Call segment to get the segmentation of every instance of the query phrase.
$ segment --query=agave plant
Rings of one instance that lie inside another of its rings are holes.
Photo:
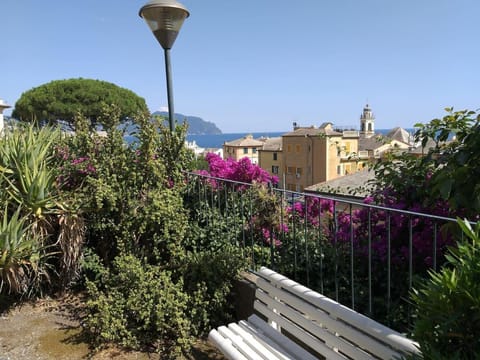
[[[41,231],[44,235],[48,233],[49,224],[44,215],[52,211],[56,205],[56,199],[55,176],[52,168],[53,160],[51,149],[52,145],[60,139],[60,131],[49,128],[37,130],[32,125],[24,128],[15,129],[0,140],[0,172],[5,191],[3,200],[22,208],[22,214],[28,215],[35,224],[36,230]]]
[[[0,293],[7,287],[9,293],[21,294],[26,292],[30,281],[39,270],[39,265],[42,255],[41,243],[38,236],[29,231],[30,226],[26,222],[26,217],[20,217],[20,208],[9,218],[6,206],[3,215],[3,219],[0,223]]]
[[[77,274],[85,228],[83,220],[73,208],[74,199],[63,199],[56,183],[55,164],[52,148],[61,140],[61,133],[51,128],[36,129],[32,125],[7,133],[0,141],[0,185],[6,190],[0,193],[0,200],[7,204],[4,215],[5,219],[17,209],[16,216],[10,219],[21,223],[18,232],[23,228],[25,238],[19,244],[19,250],[25,251],[18,255],[21,261],[7,261],[7,258],[16,258],[11,251],[3,252],[6,261],[2,268],[4,283],[9,285],[10,291],[20,293],[25,290],[25,284],[29,278],[33,288],[39,289],[43,280],[49,276],[51,264],[59,264],[55,272],[61,276],[61,284],[65,285]],[[59,259],[54,262],[46,261],[53,253]],[[27,232],[36,236],[26,236]],[[5,244],[5,248],[11,249],[16,247],[9,247]]]

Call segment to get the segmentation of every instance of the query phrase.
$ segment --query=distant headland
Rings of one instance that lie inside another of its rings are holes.
[[[189,124],[187,132],[188,135],[213,135],[222,134],[222,132],[214,123],[206,121],[199,117],[193,116],[188,116],[178,113],[174,114],[175,119],[179,124],[183,124],[185,121]],[[161,111],[157,111],[151,115],[158,115],[168,117],[168,112]]]

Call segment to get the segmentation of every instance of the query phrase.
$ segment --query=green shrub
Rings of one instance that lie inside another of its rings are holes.
[[[183,184],[179,169],[190,160],[184,145],[186,127],[179,127],[173,135],[159,123],[150,119],[147,114],[140,114],[135,120],[138,126],[136,135],[138,142],[131,144],[126,144],[121,130],[117,127],[120,122],[118,111],[113,107],[106,107],[101,123],[109,123],[106,138],[90,132],[87,119],[79,115],[76,124],[76,136],[66,139],[64,145],[59,148],[58,166],[65,190],[75,197],[83,210],[88,224],[87,239],[90,245],[107,265],[120,253],[131,253],[140,258],[148,257],[148,262],[170,268],[176,268],[183,258],[183,240],[187,225],[187,219],[180,194]]]
[[[131,255],[121,255],[115,261],[111,270],[102,274],[96,282],[87,280],[87,287],[89,298],[87,305],[88,315],[85,322],[86,330],[94,344],[99,347],[107,343],[113,342],[128,348],[138,349],[155,347],[158,352],[162,354],[162,358],[176,358],[190,349],[191,342],[189,313],[187,313],[189,298],[183,291],[183,284],[181,280],[174,284],[170,272],[162,270],[157,266],[148,265]]]
[[[437,273],[431,271],[429,281],[423,282],[419,289],[412,292],[412,297],[416,310],[416,320],[414,326],[414,337],[419,343],[425,358],[430,359],[478,359],[480,351],[480,222],[473,229],[468,221],[458,221],[466,238],[458,242],[458,247],[449,249],[447,256],[447,264]]]
[[[234,280],[238,278],[241,270],[246,270],[248,261],[243,255],[241,248],[231,245],[225,244],[221,250],[208,250],[198,253],[189,255],[189,262],[184,272],[184,281],[186,291],[191,294],[192,304],[191,308],[193,309],[191,316],[193,327],[196,334],[202,334],[219,325],[227,322],[233,318],[234,308],[235,304],[231,296]]]

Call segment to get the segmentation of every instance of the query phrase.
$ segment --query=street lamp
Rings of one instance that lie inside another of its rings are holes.
[[[139,16],[143,18],[149,26],[155,37],[164,50],[166,74],[169,117],[169,123],[170,131],[174,132],[174,118],[173,95],[171,77],[170,50],[173,45],[182,25],[184,21],[189,15],[188,10],[180,3],[174,0],[151,0],[140,9]]]

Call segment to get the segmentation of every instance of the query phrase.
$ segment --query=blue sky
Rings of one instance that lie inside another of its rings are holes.
[[[444,115],[444,107],[479,109],[480,57],[478,19],[480,4],[479,0],[242,0],[182,0],[192,15],[186,20],[171,52],[175,110],[186,115],[194,115],[215,123],[224,132],[287,131],[295,121],[301,125],[318,125],[327,121],[344,126],[358,126],[361,111],[367,100],[376,114],[376,128],[407,127]],[[145,99],[152,112],[165,107],[167,103],[163,51],[138,13],[147,0],[44,0],[0,0],[1,24],[0,97],[13,106],[24,91],[53,80],[83,77],[104,80],[132,90]]]

